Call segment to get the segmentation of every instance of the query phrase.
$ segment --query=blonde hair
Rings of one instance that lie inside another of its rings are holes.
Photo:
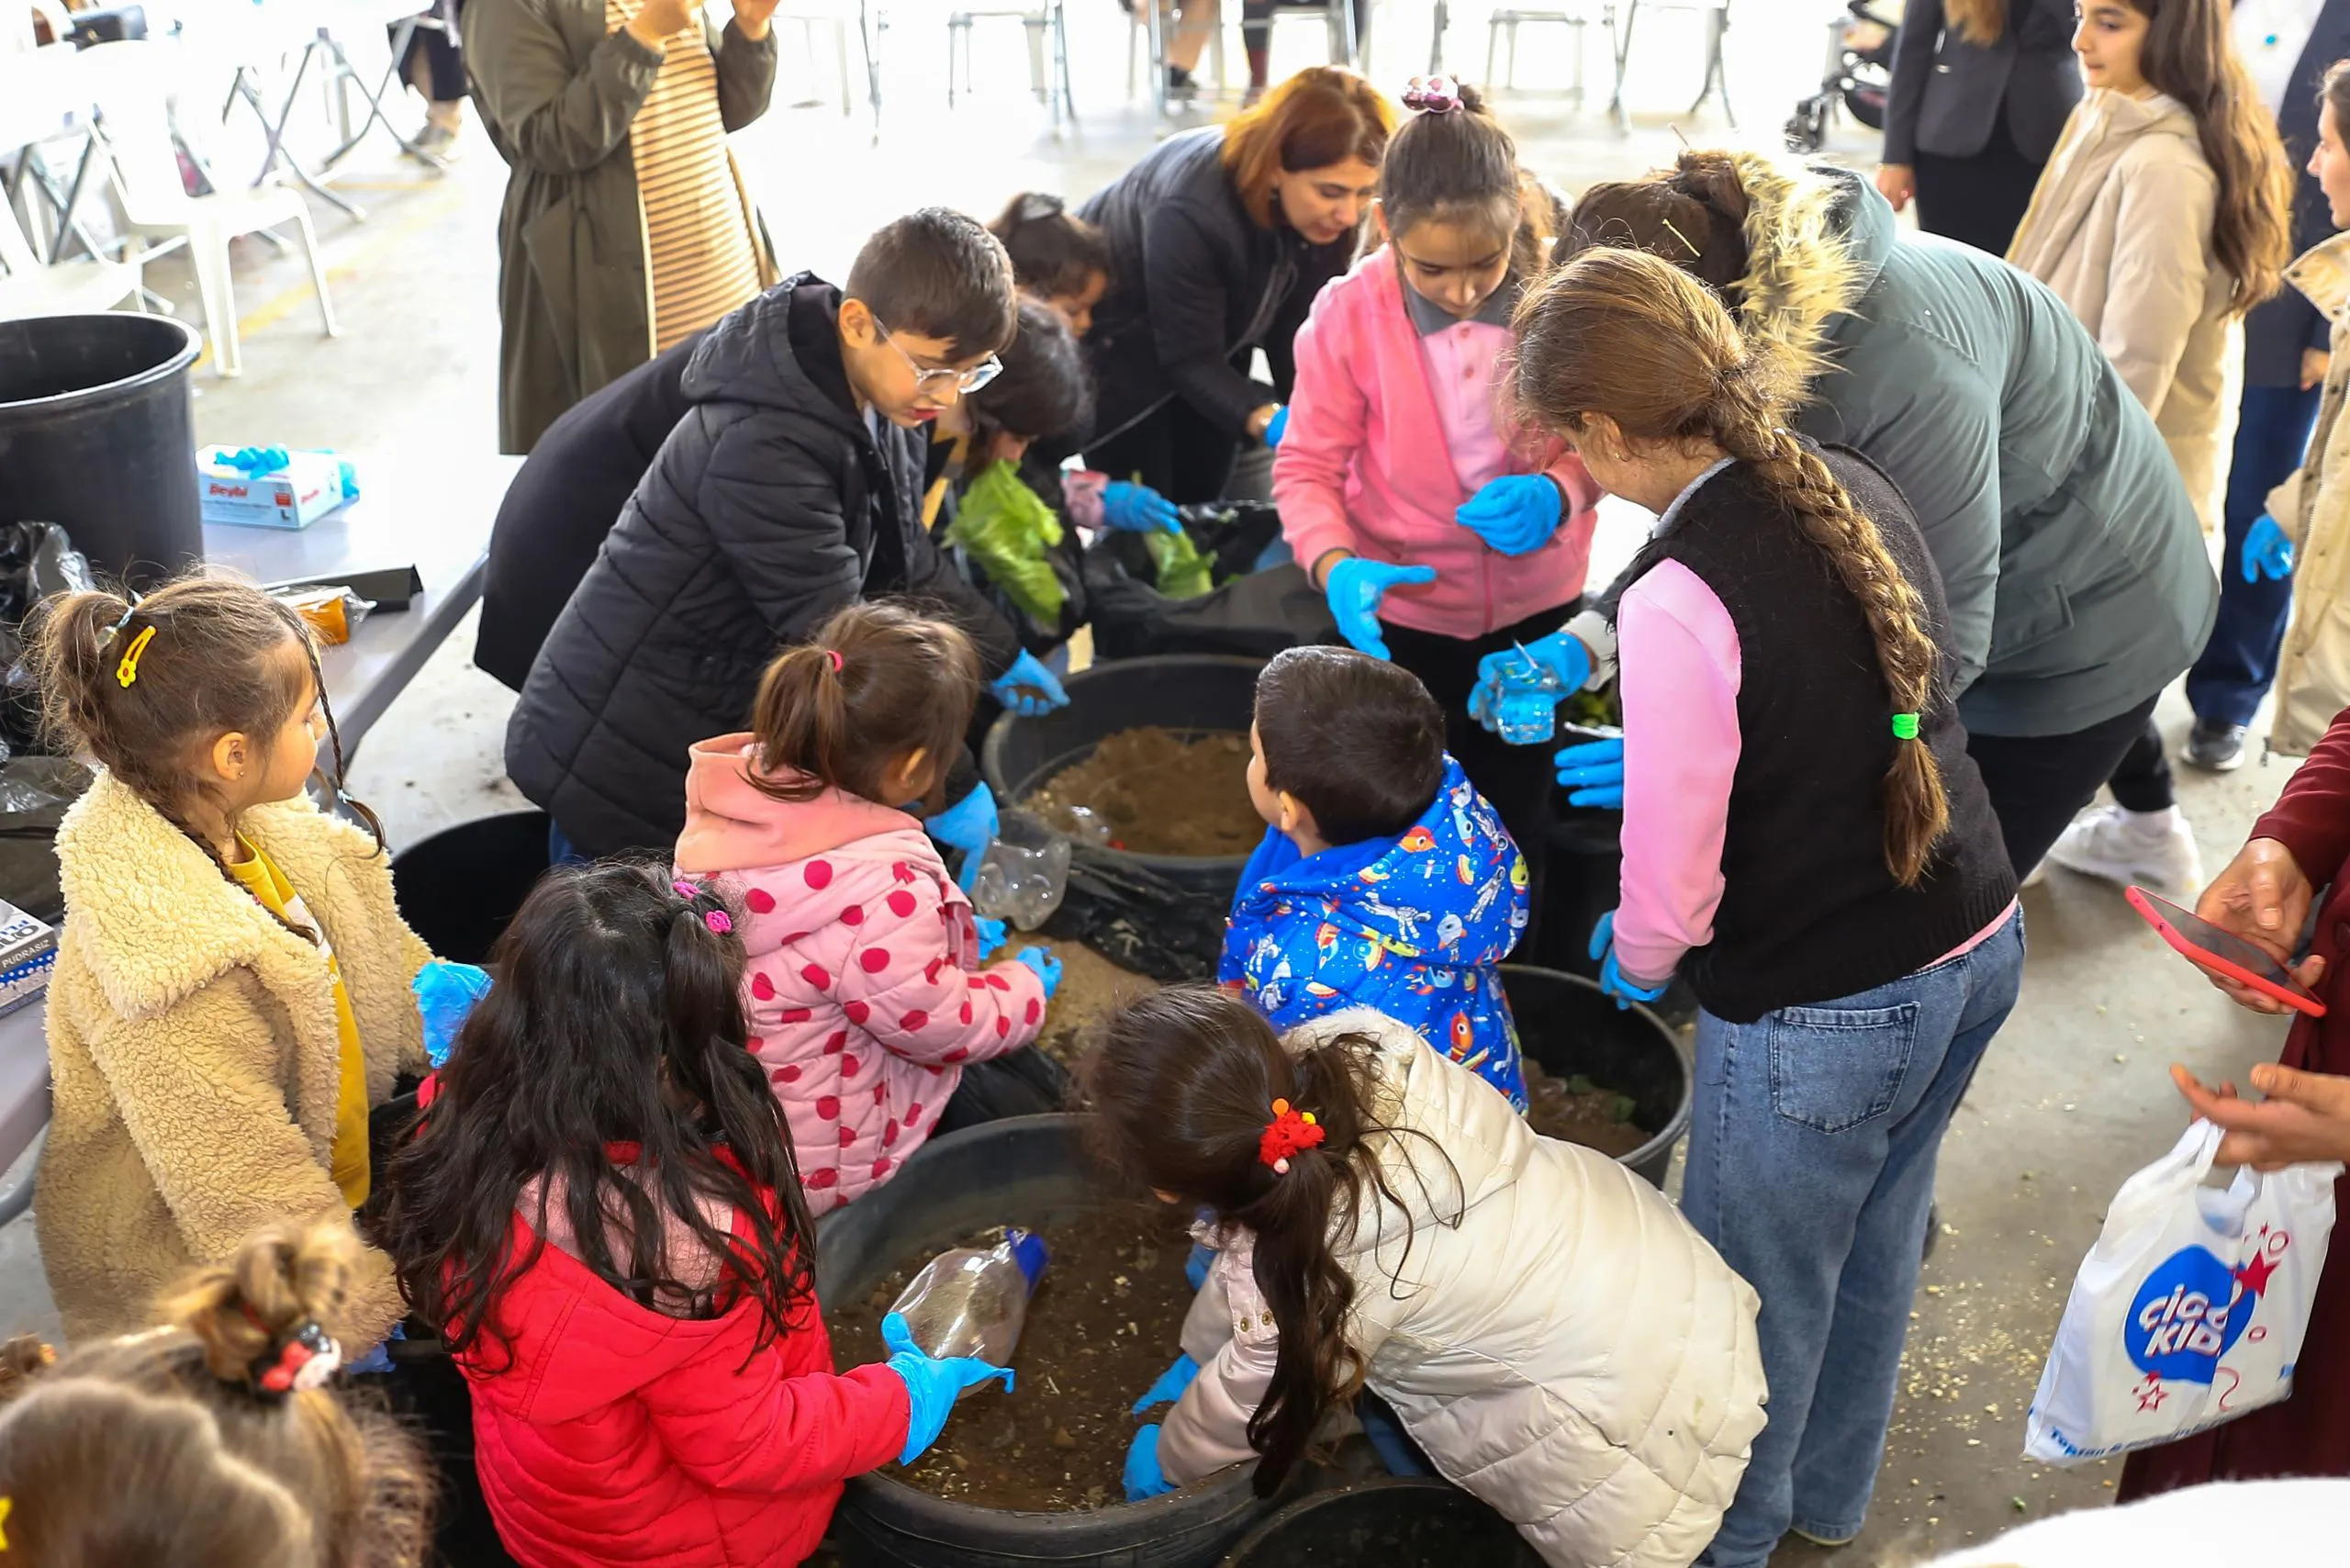
[[[431,1485],[419,1448],[386,1415],[352,1406],[326,1386],[274,1395],[257,1389],[252,1368],[310,1323],[339,1338],[355,1271],[359,1246],[347,1223],[324,1222],[307,1229],[283,1224],[256,1233],[229,1263],[194,1271],[156,1304],[157,1328],[95,1343],[22,1380],[0,1413],[0,1495],[11,1502],[5,1524],[10,1562],[62,1568],[412,1568],[425,1560]]]
[[[1606,416],[1633,442],[1708,442],[1750,466],[1807,538],[1821,550],[1867,619],[1894,713],[1921,713],[1933,700],[1940,650],[1927,629],[1927,608],[1878,533],[1818,455],[1784,427],[1780,398],[1724,308],[1704,286],[1671,263],[1647,252],[1602,247],[1585,251],[1563,264],[1521,301],[1513,324],[1517,348],[1513,377],[1516,404],[1528,417],[1572,435],[1593,416]],[[1904,887],[1918,882],[1949,822],[1948,803],[1938,765],[1923,738],[1898,740],[1883,787],[1886,862]]]

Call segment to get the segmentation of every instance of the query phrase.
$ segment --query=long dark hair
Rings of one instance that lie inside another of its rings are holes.
[[[2291,259],[2290,215],[2295,178],[2271,116],[2232,43],[2230,6],[2222,0],[2125,0],[2150,22],[2141,49],[2140,72],[2150,85],[2184,106],[2195,119],[2200,151],[2219,182],[2212,236],[2214,254],[2234,282],[2232,307],[2239,314],[2276,295],[2281,286],[2281,271]]]
[[[1081,295],[1096,274],[1107,284],[1114,281],[1114,264],[1108,241],[1095,226],[1068,211],[1061,197],[1047,193],[1024,192],[1013,196],[989,228],[1005,248],[1013,266],[1016,284],[1023,290],[1045,300]]]
[[[1254,1483],[1258,1495],[1271,1495],[1304,1450],[1324,1413],[1359,1390],[1367,1369],[1346,1338],[1356,1285],[1333,1251],[1333,1237],[1350,1237],[1374,1196],[1395,1205],[1369,1138],[1395,1131],[1375,1122],[1369,1100],[1373,1041],[1347,1034],[1292,1054],[1262,1016],[1240,999],[1215,987],[1172,987],[1130,1003],[1114,1015],[1080,1072],[1085,1094],[1097,1111],[1093,1136],[1100,1159],[1141,1185],[1171,1193],[1254,1233],[1254,1277],[1278,1325],[1277,1360],[1267,1394],[1248,1425],[1248,1440],[1260,1458]],[[1263,1162],[1259,1145],[1278,1098],[1314,1116],[1326,1134],[1321,1146],[1292,1156],[1284,1174]]]
[[[694,883],[689,900],[661,868],[610,862],[549,873],[527,900],[491,957],[498,980],[468,1018],[415,1135],[389,1165],[383,1239],[409,1300],[454,1351],[504,1340],[496,1312],[503,1291],[534,1264],[547,1239],[550,1204],[558,1200],[579,1258],[599,1278],[642,1305],[680,1316],[722,1314],[746,1294],[760,1304],[762,1345],[784,1332],[794,1311],[812,1297],[811,1223],[779,1108],[748,1048],[738,991],[744,960],[732,910]],[[723,1268],[715,1285],[688,1284],[664,1236],[680,1226]],[[713,1224],[704,1205],[712,1200],[742,1215],[748,1234],[737,1238]],[[534,1234],[527,1249],[513,1244],[518,1208]],[[633,1159],[614,1158],[612,1145],[634,1146]]]

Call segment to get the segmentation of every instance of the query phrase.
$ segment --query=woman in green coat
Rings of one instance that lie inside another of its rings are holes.
[[[510,174],[501,218],[499,449],[526,454],[547,426],[574,403],[744,302],[778,276],[755,210],[724,140],[767,110],[777,64],[769,24],[778,0],[734,0],[734,16],[720,31],[697,0],[470,0],[461,25],[474,96]]]

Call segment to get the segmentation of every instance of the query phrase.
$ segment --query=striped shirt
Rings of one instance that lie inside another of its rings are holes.
[[[728,156],[717,91],[716,63],[699,17],[664,41],[665,62],[630,130],[646,238],[652,297],[653,353],[660,353],[715,321],[758,293],[761,287],[756,239],[747,205]],[[606,0],[606,25],[616,31],[632,18],[643,0]]]

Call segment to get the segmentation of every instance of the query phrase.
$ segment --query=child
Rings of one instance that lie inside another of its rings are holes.
[[[1107,292],[1113,274],[1110,247],[1096,227],[1069,213],[1061,197],[1045,193],[1024,192],[1013,196],[989,228],[1009,256],[1016,285],[1024,294],[1059,311],[1074,336],[1083,339],[1091,328],[1091,312]]]
[[[325,1381],[365,1338],[348,1315],[364,1267],[349,1225],[338,1220],[308,1227],[279,1224],[260,1230],[216,1264],[183,1279],[155,1306],[153,1329],[84,1342],[52,1368],[34,1372],[0,1411],[0,1529],[9,1562],[46,1565],[140,1564],[141,1568],[207,1568],[232,1563],[264,1568],[411,1568],[425,1562],[431,1484],[415,1441],[390,1417],[340,1399]]]
[[[226,1261],[253,1229],[277,1219],[347,1218],[369,1195],[368,1110],[391,1097],[396,1074],[426,1067],[411,983],[431,955],[399,918],[380,835],[317,811],[305,794],[323,739],[341,756],[308,627],[290,609],[249,585],[189,577],[133,605],[112,592],[73,593],[43,602],[28,637],[50,730],[64,746],[97,764],[93,786],[67,812],[56,841],[67,912],[46,1012],[54,1102],[37,1215],[44,1268],[69,1336],[76,1339],[138,1326],[159,1289],[191,1267]],[[386,1259],[364,1249],[346,1323],[361,1351],[379,1342],[402,1312]]]
[[[786,651],[769,667],[754,709],[752,733],[723,735],[693,747],[686,827],[675,849],[678,874],[738,886],[748,913],[739,936],[749,958],[743,997],[752,1049],[789,1121],[811,1210],[820,1215],[882,1183],[931,1134],[1008,1114],[1058,1110],[1065,1084],[1058,1066],[1031,1048],[1061,966],[1041,948],[983,969],[970,906],[904,803],[930,796],[969,722],[978,689],[977,660],[961,633],[890,604],[867,604],[843,610],[822,628],[813,645]]]
[[[2231,43],[2229,0],[2084,0],[2074,43],[2090,92],[2073,110],[2007,255],[2011,263],[2048,285],[2083,323],[2158,426],[2207,535],[2220,525],[2227,465],[2222,442],[2235,416],[2226,391],[2244,314],[2277,293],[2289,252],[2293,179],[2272,118]],[[2177,807],[2164,737],[2150,714],[2108,781],[2116,801],[2087,811],[2057,837],[2048,858],[2079,873],[2191,895],[2203,878],[2196,835]]]
[[[1503,1513],[1550,1564],[1683,1568],[1707,1544],[1764,1421],[1754,1295],[1653,1187],[1593,1150],[1536,1136],[1501,1097],[1404,1026],[1369,1009],[1348,1009],[1281,1036],[1236,998],[1204,988],[1178,988],[1136,1002],[1116,1016],[1083,1073],[1103,1158],[1164,1199],[1213,1210],[1205,1230],[1222,1244],[1182,1331],[1184,1355],[1136,1408],[1175,1396],[1162,1424],[1139,1429],[1125,1466],[1129,1499],[1139,1500],[1253,1457],[1259,1495],[1276,1492],[1327,1413],[1366,1386],[1385,1400],[1439,1471]]]
[[[1622,900],[1590,939],[1603,987],[1621,999],[1653,1000],[1678,971],[1698,997],[1695,1094],[1684,1204],[1692,1223],[1762,1295],[1762,1344],[1774,1415],[1708,1557],[1719,1568],[1762,1568],[1787,1529],[1831,1545],[1862,1529],[1890,1415],[1943,1130],[2017,992],[2024,951],[2014,876],[1951,695],[1957,667],[1942,588],[1916,520],[1889,478],[1855,453],[1814,447],[1788,431],[1765,364],[1704,284],[1648,252],[1596,248],[1555,271],[1517,312],[1517,404],[1573,442],[1599,484],[1661,516],[1617,606],[1625,726]]]
[[[1218,969],[1221,983],[1238,986],[1281,1028],[1353,1005],[1370,1005],[1417,1030],[1437,1048],[1492,1083],[1522,1110],[1527,1099],[1517,1036],[1496,970],[1528,921],[1527,863],[1495,813],[1444,749],[1445,714],[1409,672],[1355,651],[1312,645],[1278,654],[1259,677],[1248,778],[1251,798],[1270,829],[1241,877]]]
[[[1382,163],[1375,213],[1384,244],[1324,289],[1296,337],[1297,388],[1274,462],[1273,489],[1286,538],[1354,646],[1397,662],[1420,678],[1444,711],[1448,745],[1528,857],[1538,909],[1553,778],[1542,751],[1503,744],[1469,719],[1480,657],[1536,641],[1558,629],[1583,588],[1598,489],[1562,442],[1520,430],[1502,412],[1497,368],[1509,344],[1508,318],[1523,285],[1544,266],[1550,202],[1526,203],[1512,141],[1470,89],[1436,78],[1404,95],[1414,113],[1397,131]],[[1589,678],[1588,661],[1561,672],[1571,689]]]
[[[947,562],[921,525],[926,426],[995,376],[1015,325],[1015,293],[1002,246],[973,218],[931,207],[885,226],[862,247],[843,291],[804,274],[751,301],[712,328],[683,375],[689,411],[657,455],[538,655],[507,733],[506,764],[523,793],[551,813],[565,843],[589,857],[671,845],[682,824],[684,769],[693,742],[740,726],[776,647],[804,643],[832,613],[863,598],[900,592],[937,600],[979,644],[985,672],[1002,700],[1041,709],[1067,700],[1056,679],[1019,644],[1012,627]]]
[[[766,1090],[737,1000],[744,962],[736,909],[663,869],[610,863],[550,874],[532,894],[497,946],[498,984],[473,1012],[409,1145],[392,1162],[385,1231],[420,1316],[436,1325],[472,1388],[478,1474],[507,1550],[530,1568],[800,1562],[817,1547],[845,1478],[895,1458],[911,1463],[938,1434],[958,1390],[1007,1373],[973,1360],[936,1361],[913,1351],[895,1316],[884,1323],[892,1359],[837,1375],[811,1284],[814,1240],[776,1101]]]

